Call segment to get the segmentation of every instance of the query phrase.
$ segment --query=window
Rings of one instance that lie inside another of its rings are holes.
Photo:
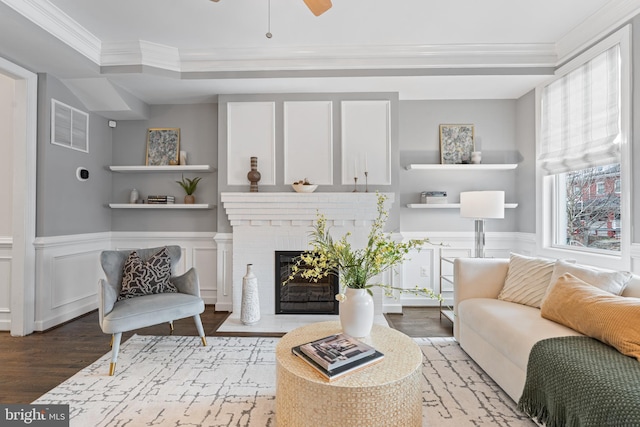
[[[541,214],[539,228],[541,236],[541,249],[560,249],[593,253],[620,255],[623,246],[630,231],[624,227],[630,222],[625,194],[630,194],[626,159],[629,115],[630,108],[628,99],[629,77],[628,28],[624,28],[558,70],[556,78],[537,90],[539,121],[538,159]]]

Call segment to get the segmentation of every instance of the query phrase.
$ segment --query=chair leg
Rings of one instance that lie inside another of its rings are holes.
[[[169,323],[170,331],[170,335],[173,335],[174,329],[173,321],[170,321]]]
[[[116,333],[112,335],[112,354],[109,373],[109,376],[113,376],[115,372],[120,343],[122,337],[122,333]]]
[[[194,315],[193,318],[195,322],[198,333],[201,338],[201,339],[203,346],[207,346],[206,338],[200,316],[198,315]]]

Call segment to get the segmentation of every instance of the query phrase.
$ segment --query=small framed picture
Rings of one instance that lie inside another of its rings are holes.
[[[468,124],[440,124],[440,142],[441,164],[455,164],[470,163],[472,154],[474,150],[474,125]]]
[[[173,165],[179,164],[180,140],[180,128],[150,128],[147,132],[147,146],[146,165],[150,166]]]

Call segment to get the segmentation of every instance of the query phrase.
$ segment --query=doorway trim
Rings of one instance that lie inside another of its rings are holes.
[[[34,332],[35,310],[35,251],[34,242],[36,234],[36,210],[37,138],[37,75],[19,66],[0,57],[0,72],[15,81],[13,128],[13,195],[11,283],[11,336],[23,336]]]

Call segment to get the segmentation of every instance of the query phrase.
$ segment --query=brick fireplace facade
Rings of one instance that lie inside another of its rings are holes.
[[[377,214],[377,197],[375,193],[313,193],[309,194],[289,193],[244,193],[226,192],[221,194],[222,203],[232,227],[232,298],[233,316],[240,316],[242,286],[242,279],[246,272],[246,264],[253,264],[253,270],[258,279],[260,310],[263,315],[275,315],[275,251],[297,251],[307,249],[311,227],[319,212],[325,215],[332,234],[337,238],[348,232],[352,232],[351,241],[355,247],[362,247],[366,242],[370,227]],[[383,313],[383,293],[377,293],[374,299],[377,314]],[[388,207],[393,203],[394,193],[386,194]]]

